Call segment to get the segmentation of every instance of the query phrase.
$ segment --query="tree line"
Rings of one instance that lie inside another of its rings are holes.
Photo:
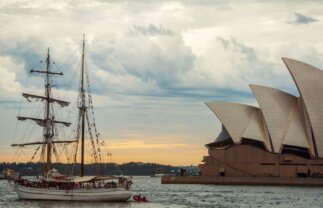
[[[118,163],[107,163],[89,164],[85,164],[84,169],[85,171],[85,175],[146,175],[152,175],[156,173],[156,171],[165,173],[169,173],[178,170],[178,167],[167,165],[163,165],[155,163],[128,162],[130,163],[116,164]],[[3,162],[5,163],[0,163],[0,171],[4,171],[9,168],[19,173],[23,176],[34,176],[43,175],[45,164],[43,163],[35,163],[31,162],[25,163],[7,163]],[[66,175],[79,175],[80,171],[80,163],[73,164],[59,163],[53,163],[51,167],[58,170],[61,174]]]

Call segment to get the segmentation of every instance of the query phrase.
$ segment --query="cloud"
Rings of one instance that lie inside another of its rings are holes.
[[[192,69],[195,57],[189,47],[185,46],[181,34],[150,36],[130,36],[126,34],[120,34],[112,37],[106,33],[99,36],[95,37],[90,50],[90,57],[94,65],[98,70],[94,77],[99,81],[95,89],[103,89],[107,88],[111,90],[117,90],[117,92],[125,94],[131,94],[165,96],[171,88],[176,85],[181,76]],[[119,90],[124,88],[124,92]],[[108,39],[113,41],[106,41]],[[112,79],[105,79],[109,77]]]
[[[238,20],[230,15],[237,7],[218,0],[214,5],[211,1],[205,1],[200,4],[180,2],[161,2],[157,4],[148,4],[144,1],[138,1],[127,4],[123,3],[119,4],[115,1],[105,2],[98,1],[90,4],[83,2],[70,8],[70,3],[62,2],[46,5],[39,1],[21,4],[17,4],[22,11],[20,15],[16,14],[14,24],[19,24],[18,17],[25,17],[27,22],[32,21],[34,16],[45,14],[49,10],[61,11],[60,16],[54,17],[51,11],[41,19],[38,24],[45,28],[61,27],[66,32],[52,31],[54,35],[51,40],[44,38],[46,31],[39,26],[33,26],[33,30],[40,32],[31,35],[31,29],[27,27],[25,31],[28,35],[13,36],[9,41],[1,41],[1,51],[3,55],[9,55],[16,61],[24,64],[26,73],[36,63],[44,57],[45,50],[40,51],[39,48],[45,48],[49,45],[53,45],[54,57],[58,66],[67,75],[62,79],[57,80],[60,87],[70,87],[69,77],[73,76],[73,70],[79,61],[80,38],[76,38],[76,32],[72,32],[68,27],[79,28],[83,24],[94,30],[88,36],[88,63],[92,71],[90,73],[93,88],[95,93],[118,93],[126,95],[140,95],[167,97],[173,97],[177,96],[202,99],[221,98],[229,94],[236,99],[251,97],[247,82],[256,82],[271,83],[267,81],[280,74],[277,65],[280,57],[275,57],[277,61],[272,61],[274,55],[260,48],[256,38],[250,33],[244,36],[250,36],[253,40],[243,38],[245,32],[239,32],[241,25],[240,21],[244,22],[245,18]],[[196,41],[198,45],[204,45],[204,54],[198,54],[193,46],[185,42],[185,35],[206,24]],[[90,14],[93,10],[100,21],[94,21],[90,18],[81,24],[73,20],[79,17],[80,11],[85,11],[84,15]],[[205,21],[201,21],[200,16],[195,16],[194,9],[197,5],[206,16]],[[9,4],[4,6],[2,10],[10,16],[14,4]],[[118,24],[110,17],[121,12],[125,15],[119,19]],[[265,48],[270,47],[275,40],[261,42]],[[133,13],[140,4],[148,7],[141,7],[140,14]],[[228,7],[215,13],[208,11],[220,7]],[[38,8],[34,15],[25,11],[31,8]],[[24,85],[25,77],[19,74],[18,81]],[[221,22],[226,15],[230,24],[222,24]],[[203,34],[211,32],[207,41],[203,40]],[[268,14],[264,13],[261,17],[266,24]],[[285,83],[278,83],[283,79],[277,78],[274,84],[285,85]],[[249,19],[251,30],[257,33]],[[2,39],[11,38],[2,34]],[[108,12],[98,8],[109,8]],[[252,1],[247,4],[252,7]],[[176,10],[176,14],[171,12],[170,11]],[[257,38],[264,37],[258,34]],[[268,5],[274,7],[275,3]],[[150,21],[147,17],[153,17]],[[183,25],[187,28],[183,31]],[[270,61],[265,59],[270,57]],[[189,18],[193,16],[197,18]]]
[[[319,20],[312,17],[308,16],[298,13],[294,13],[294,14],[296,18],[295,20],[289,22],[287,23],[298,25],[304,24],[308,24],[319,21]]]
[[[168,35],[170,36],[174,34],[174,32],[169,29],[165,28],[162,26],[156,26],[152,24],[151,24],[147,27],[135,25],[130,29],[128,30],[128,34],[133,35],[138,35],[151,36],[164,35]]]
[[[93,38],[93,44],[90,53],[92,63],[95,69],[95,73],[91,76],[97,81],[93,84],[97,92],[102,93],[108,91],[114,93],[120,93],[126,95],[141,95],[163,97],[184,97],[192,99],[208,99],[212,98],[229,99],[242,99],[246,97],[252,99],[252,94],[248,86],[249,82],[258,82],[273,83],[268,81],[275,77],[276,73],[275,66],[271,63],[265,60],[263,52],[236,40],[235,38],[225,38],[214,36],[209,47],[204,55],[195,55],[190,47],[186,46],[183,35],[174,33],[173,35],[149,36],[145,35],[139,36],[128,36],[127,33],[112,36],[108,34],[103,34]],[[140,28],[149,28],[142,25]],[[277,83],[281,78],[277,78]]]
[[[213,140],[220,129],[220,123],[203,103],[212,100],[230,101],[257,104],[248,85],[252,83],[271,86],[297,94],[297,90],[290,75],[281,60],[282,56],[297,59],[323,68],[321,34],[317,32],[322,26],[321,15],[322,2],[314,1],[309,4],[304,4],[299,1],[270,1],[262,2],[251,0],[242,2],[204,0],[200,1],[114,1],[66,1],[60,0],[53,2],[38,0],[13,0],[0,2],[0,68],[3,78],[0,83],[1,112],[5,112],[11,103],[20,99],[20,90],[26,90],[31,93],[43,93],[43,80],[41,76],[29,75],[28,71],[46,57],[47,47],[51,49],[51,56],[56,63],[55,69],[64,73],[63,77],[55,78],[55,83],[61,92],[72,90],[66,97],[70,102],[76,97],[79,81],[82,33],[86,34],[86,64],[89,74],[98,126],[105,138],[113,138],[114,142],[130,138],[117,136],[131,132],[146,132],[147,136],[132,137],[131,140],[138,141],[143,145],[154,147],[160,146],[159,150],[165,151],[165,155],[154,155],[154,159],[168,154],[162,144],[195,144],[204,150],[203,144]],[[286,25],[286,20],[291,16],[285,11],[302,11],[295,14],[295,20]],[[184,151],[191,152],[196,146],[190,148],[178,147],[178,152],[183,150],[183,161],[187,156]],[[0,138],[8,138],[7,126],[2,128]],[[17,112],[9,111],[5,117],[15,118]],[[292,24],[310,24],[309,28],[296,27]],[[139,156],[143,151],[136,147]],[[196,157],[197,163],[203,155]],[[121,154],[127,154],[128,148]],[[174,156],[179,153],[174,149]],[[45,66],[39,65],[39,69]]]
[[[253,99],[252,94],[248,86],[249,82],[271,83],[272,78],[280,75],[271,62],[266,61],[264,53],[234,38],[225,38],[214,35],[209,42],[209,46],[204,54],[196,55],[184,40],[184,35],[177,33],[170,35],[139,35],[134,36],[122,31],[115,34],[99,33],[91,38],[91,43],[87,48],[87,64],[91,71],[90,73],[92,92],[100,94],[115,94],[166,97],[180,97],[203,100],[218,99],[230,100]],[[61,67],[55,70],[64,71],[65,77],[55,79],[55,83],[64,88],[72,86],[77,91],[78,78],[75,74],[75,70],[79,71],[78,66],[80,53],[76,41],[67,41],[69,45],[65,42],[57,43],[58,49],[53,48],[56,65]],[[23,63],[25,70],[29,71],[31,67],[45,56],[33,48],[45,45],[45,42],[37,42],[32,37],[22,41],[17,41],[16,48],[4,50],[4,54],[10,55],[16,62]],[[20,83],[25,84],[26,73],[20,76]],[[68,48],[78,51],[74,55],[70,54]],[[148,31],[151,25],[136,28],[144,28]],[[276,78],[274,83],[280,83],[281,78]],[[74,73],[74,85],[70,80]],[[37,51],[37,54],[28,53],[28,51]],[[26,48],[18,47],[26,44]],[[160,31],[168,31],[168,28]],[[65,57],[73,57],[68,59]]]
[[[7,57],[0,57],[0,72],[1,76],[0,83],[0,104],[3,104],[7,106],[12,106],[12,104],[17,102],[17,97],[19,97],[19,93],[21,92],[21,85],[17,80],[16,74],[15,71],[19,71],[24,67],[20,64],[17,64],[12,61],[11,58]]]
[[[190,89],[195,88],[197,93],[209,100],[214,99],[225,101],[234,101],[249,102],[254,99],[251,91],[249,87],[249,83],[256,83],[276,87],[285,87],[289,84],[293,85],[292,80],[289,76],[287,70],[284,71],[284,68],[277,67],[277,65],[266,58],[266,52],[239,41],[233,37],[229,38],[217,37],[216,36],[209,42],[212,47],[208,47],[205,53],[199,56],[195,64],[194,68],[189,75],[184,77],[183,81],[183,85]]]

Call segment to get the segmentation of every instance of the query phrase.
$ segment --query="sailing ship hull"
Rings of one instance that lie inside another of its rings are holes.
[[[102,201],[117,202],[121,202],[126,201],[131,198],[132,194],[131,190],[126,190],[122,188],[97,189],[82,189],[64,190],[50,189],[38,188],[34,188],[16,185],[15,189],[20,199],[29,200],[46,200],[69,201]]]

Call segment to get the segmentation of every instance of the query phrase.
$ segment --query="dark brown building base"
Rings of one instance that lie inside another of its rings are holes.
[[[276,178],[283,178],[280,180],[284,180],[287,178],[293,178],[297,179],[305,177],[314,179],[323,176],[323,159],[314,159],[302,157],[290,153],[280,154],[272,153],[260,148],[249,145],[235,145],[222,149],[218,149],[208,148],[209,155],[204,157],[203,160],[204,164],[199,164],[199,169],[201,172],[201,176],[210,176],[223,178],[228,177],[234,177],[241,178],[245,177],[252,178],[262,177],[263,178],[273,178],[273,180],[279,180]]]
[[[161,184],[205,184],[228,185],[258,185],[281,186],[319,186],[323,187],[323,178],[290,178],[268,177],[225,177],[203,176],[185,176],[187,177],[179,176],[163,176],[161,180]]]
[[[323,159],[313,159],[309,157],[294,154],[291,152],[280,154],[270,152],[256,146],[240,144],[242,145],[233,145],[222,148],[209,147],[208,150],[209,155],[204,157],[202,162],[199,166],[200,176],[163,176],[161,182],[164,184],[208,184],[231,185],[267,185],[290,186],[323,186]]]

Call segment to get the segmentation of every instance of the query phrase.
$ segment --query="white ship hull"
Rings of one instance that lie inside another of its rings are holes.
[[[73,201],[127,201],[132,195],[131,190],[126,190],[123,188],[119,188],[97,189],[83,189],[85,188],[80,189],[64,190],[38,188],[24,187],[26,186],[16,185],[15,189],[20,199],[31,200],[50,200]]]

